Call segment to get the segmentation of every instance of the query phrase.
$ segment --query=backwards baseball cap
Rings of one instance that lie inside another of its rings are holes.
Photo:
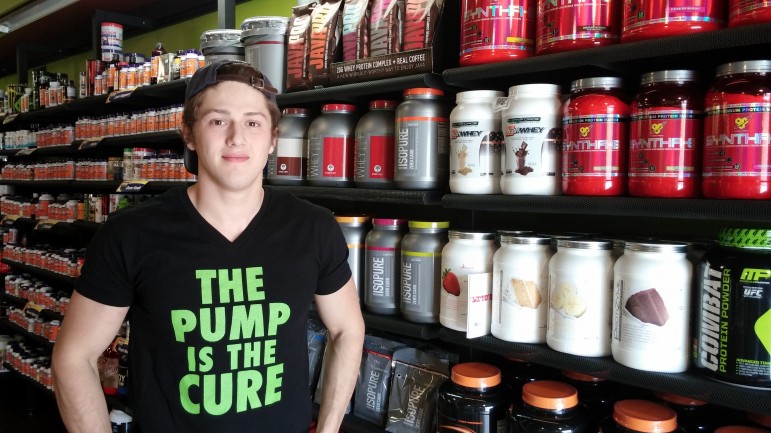
[[[274,103],[276,102],[277,89],[272,86],[268,78],[260,71],[248,62],[233,60],[218,60],[197,70],[188,83],[185,94],[185,101],[187,101],[207,88],[223,81],[231,81],[240,82],[248,85],[261,92],[266,98]],[[220,68],[227,65],[241,65],[245,66],[241,74],[230,73],[226,70],[220,73]]]

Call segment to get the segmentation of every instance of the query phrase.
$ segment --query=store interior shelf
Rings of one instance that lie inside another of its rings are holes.
[[[6,293],[0,293],[0,298],[17,307],[18,308],[23,308],[28,302],[24,299],[16,297]],[[44,318],[50,320],[62,320],[64,316],[52,310],[45,309],[40,312],[40,316]]]
[[[0,185],[8,185],[23,188],[35,188],[39,190],[66,190],[70,192],[111,193],[116,193],[123,181],[115,180],[92,181],[90,180],[54,180],[50,181],[44,180],[39,181],[35,180],[4,180],[0,179]],[[161,193],[171,188],[181,186],[189,186],[192,182],[185,181],[150,181],[145,184],[137,184],[137,190],[131,192],[136,193],[148,193],[150,194]]]
[[[77,147],[81,150],[87,150],[105,148],[141,147],[145,144],[155,149],[166,147],[177,148],[181,147],[181,133],[177,130],[162,131],[102,138],[76,141]]]
[[[510,61],[448,69],[443,72],[444,82],[453,86],[475,88],[503,88],[513,85],[531,82],[550,82],[568,86],[572,80],[590,76],[625,75],[637,81],[641,72],[689,67],[706,66],[705,77],[711,77],[715,64],[710,63],[710,59],[719,59],[721,63],[757,58],[758,47],[767,46],[771,29],[771,23],[766,23],[670,37],[536,56]]]
[[[408,190],[385,190],[358,188],[348,188],[305,186],[293,186],[271,185],[269,187],[287,191],[301,198],[312,200],[368,202],[373,202],[389,204],[426,205],[440,205],[444,193],[442,191]]]
[[[3,366],[13,374],[24,379],[24,381],[28,383],[37,389],[42,391],[52,397],[54,396],[53,390],[49,389],[40,383],[27,376],[16,370],[7,362],[3,362]]]
[[[277,96],[278,106],[285,107],[336,101],[355,103],[369,102],[374,99],[373,95],[395,98],[401,100],[401,92],[405,89],[415,87],[447,88],[440,75],[427,73],[369,81],[358,83],[286,93]]]
[[[443,197],[442,204],[447,208],[500,212],[559,214],[578,216],[606,216],[629,217],[660,218],[688,220],[722,220],[739,222],[768,224],[771,219],[771,201],[753,200],[680,199],[624,197],[547,196],[525,195],[472,195],[448,194]]]
[[[24,328],[16,324],[5,319],[0,319],[0,321],[3,321],[6,326],[11,329],[17,334],[21,335],[28,339],[32,342],[40,346],[48,348],[53,348],[53,343],[47,339],[30,332],[29,332]]]
[[[440,340],[465,346],[506,357],[511,357],[559,369],[573,370],[612,381],[653,391],[659,391],[689,397],[740,410],[762,414],[771,415],[771,400],[768,390],[751,389],[712,380],[693,372],[677,373],[662,373],[645,371],[626,367],[613,361],[611,357],[583,357],[560,352],[550,349],[546,344],[531,344],[506,342],[490,335],[473,339],[467,339],[464,333],[443,328],[440,333]]]
[[[424,340],[431,340],[439,337],[441,327],[437,324],[422,324],[409,322],[398,316],[386,316],[363,312],[364,321],[367,329],[387,332],[405,337],[418,338]]]
[[[9,265],[18,271],[29,273],[50,281],[56,281],[73,286],[77,280],[76,278],[53,272],[40,268],[31,266],[4,258],[0,260],[0,261]]]

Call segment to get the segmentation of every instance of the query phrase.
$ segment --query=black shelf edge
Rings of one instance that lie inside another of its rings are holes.
[[[73,286],[75,285],[77,278],[64,275],[28,265],[5,258],[1,258],[0,262],[7,264],[13,268],[39,277],[45,280],[61,282]]]
[[[569,215],[663,218],[699,221],[718,220],[753,223],[771,224],[771,201],[759,200],[677,199],[624,197],[543,196],[519,195],[474,195],[448,194],[443,197],[442,204],[445,208],[501,212],[560,214]]]
[[[441,326],[437,324],[422,324],[409,322],[405,320],[400,316],[387,316],[370,313],[363,311],[363,315],[366,329],[386,332],[406,337],[417,338],[424,340],[430,340],[439,338]]]
[[[53,390],[46,387],[40,383],[16,370],[7,362],[2,362],[3,366],[10,372],[18,377],[22,378],[25,382],[31,385],[35,388],[43,392],[53,398],[55,395]]]
[[[298,186],[266,185],[267,188],[274,188],[290,192],[298,197],[313,201],[318,200],[331,201],[338,201],[373,202],[391,204],[424,205],[440,205],[445,192],[437,191],[385,190],[356,188],[319,187],[315,186]]]
[[[65,188],[72,192],[88,192],[117,193],[117,190],[123,181],[115,180],[58,180],[48,181],[44,180],[40,181],[32,180],[6,180],[0,179],[0,185],[7,185],[26,188],[53,189],[60,189]],[[194,181],[150,181],[138,191],[132,191],[135,193],[145,194],[147,193],[152,194],[161,193],[171,188],[182,186],[188,186],[194,183]]]
[[[376,425],[368,421],[360,419],[352,414],[345,414],[341,426],[341,431],[349,431],[359,433],[386,433],[387,431],[383,428]],[[313,404],[313,417],[318,419],[320,408],[318,404]]]
[[[687,34],[651,40],[618,44],[581,50],[536,56],[505,62],[446,69],[443,73],[444,80],[447,84],[460,87],[489,86],[493,83],[489,80],[497,78],[495,85],[516,83],[520,80],[547,80],[556,79],[563,81],[584,77],[589,73],[626,71],[635,75],[646,71],[670,67],[681,68],[692,60],[699,60],[703,64],[705,52],[721,52],[721,56],[713,56],[714,59],[737,60],[754,58],[751,49],[771,42],[771,24],[758,24],[692,34]]]
[[[20,335],[38,345],[52,350],[54,344],[47,339],[37,335],[28,331],[22,327],[6,319],[0,319],[0,322],[4,322],[4,324],[14,332]]]
[[[181,132],[177,130],[167,130],[165,131],[152,132],[137,134],[120,136],[108,137],[103,138],[96,147],[87,150],[106,148],[121,147],[135,147],[142,144],[152,144],[155,149],[159,145],[182,145],[182,139]]]
[[[364,98],[368,101],[372,99],[372,94],[386,94],[399,92],[412,87],[424,87],[445,88],[449,87],[444,83],[440,74],[426,73],[420,74],[389,78],[315,89],[286,93],[277,95],[277,102],[279,106],[283,107],[313,103],[334,101],[357,102]]]
[[[498,355],[512,357],[559,369],[573,370],[623,384],[654,391],[661,391],[705,401],[739,410],[762,414],[771,415],[771,390],[751,389],[728,384],[706,378],[693,372],[677,373],[666,373],[650,372],[626,367],[613,361],[611,357],[594,358],[577,356],[559,352],[551,349],[546,344],[531,344],[506,342],[489,335],[473,339],[467,339],[464,333],[441,328],[440,339],[446,342],[462,345]]]
[[[28,302],[27,300],[5,293],[0,293],[0,298],[12,303],[18,308],[23,308]],[[41,310],[41,317],[50,320],[63,320],[64,316],[54,311],[47,309]]]

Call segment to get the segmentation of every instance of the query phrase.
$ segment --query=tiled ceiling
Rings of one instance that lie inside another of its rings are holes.
[[[17,71],[17,51],[21,49],[27,53],[27,63],[29,67],[37,66],[62,57],[92,50],[92,18],[97,10],[134,16],[149,19],[155,28],[163,27],[217,10],[218,0],[81,0],[55,13],[10,33],[0,37],[0,76],[11,75]],[[3,16],[32,2],[32,0],[1,0],[0,5],[0,23]],[[124,28],[124,37],[129,37],[149,30],[127,25]]]

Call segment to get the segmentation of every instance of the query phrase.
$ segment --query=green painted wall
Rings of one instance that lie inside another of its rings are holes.
[[[217,13],[213,13],[178,24],[155,30],[136,37],[124,40],[122,49],[126,52],[139,52],[149,56],[150,52],[157,42],[162,42],[167,50],[171,52],[178,49],[199,48],[200,44],[200,36],[204,31],[217,28]],[[290,16],[292,7],[297,4],[297,0],[253,0],[236,6],[236,24],[237,28],[246,18],[257,16]],[[93,52],[89,51],[47,64],[47,70],[55,72],[63,72],[76,82],[80,72],[85,70],[85,61],[93,56]],[[16,74],[3,77],[0,77],[0,89],[5,89],[7,85],[21,82]],[[23,81],[29,81],[29,77]]]

